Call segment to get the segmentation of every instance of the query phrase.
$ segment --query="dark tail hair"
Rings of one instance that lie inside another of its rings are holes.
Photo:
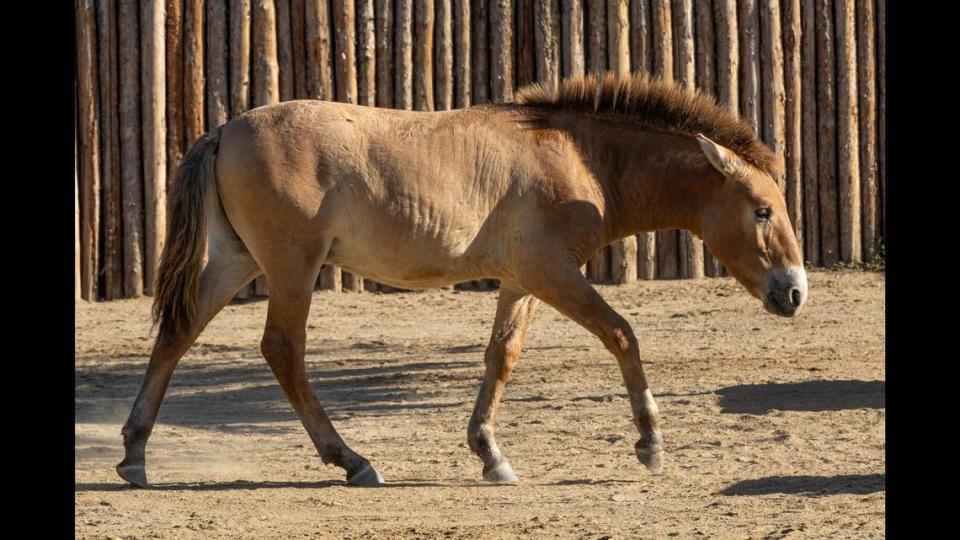
[[[188,329],[195,315],[206,242],[206,197],[214,179],[214,168],[220,136],[219,127],[200,137],[191,147],[181,161],[171,188],[169,199],[171,205],[166,242],[160,259],[154,293],[153,314],[154,327],[159,323],[158,340],[164,340]]]

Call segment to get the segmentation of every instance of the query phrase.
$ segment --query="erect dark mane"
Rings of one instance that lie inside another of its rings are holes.
[[[515,103],[526,106],[613,114],[647,127],[687,133],[693,135],[700,133],[733,151],[745,161],[776,178],[782,174],[782,163],[772,151],[760,141],[746,122],[719,104],[712,98],[673,83],[638,74],[618,76],[608,72],[602,79],[592,74],[563,80],[556,91],[539,84],[530,85],[520,89],[515,96]]]

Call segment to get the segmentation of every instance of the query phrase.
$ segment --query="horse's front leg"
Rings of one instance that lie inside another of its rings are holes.
[[[518,480],[509,463],[499,450],[494,437],[494,421],[506,384],[519,357],[525,335],[539,301],[531,295],[513,290],[504,284],[500,292],[497,311],[490,341],[484,355],[486,367],[483,381],[468,428],[468,441],[471,448],[484,462],[483,475],[485,480],[497,482],[509,482]]]
[[[523,274],[522,285],[527,290],[598,337],[617,359],[630,399],[634,422],[641,436],[635,445],[635,451],[640,461],[654,474],[662,473],[663,444],[659,423],[658,409],[648,385],[640,359],[638,343],[630,324],[607,304],[581,273],[576,262],[562,263],[545,257],[540,264],[532,264]]]

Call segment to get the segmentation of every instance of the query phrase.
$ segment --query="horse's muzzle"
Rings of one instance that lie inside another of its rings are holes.
[[[807,283],[806,274],[802,267],[783,267],[775,270],[768,284],[767,292],[763,297],[764,306],[768,312],[785,317],[793,317],[799,313],[807,298]]]

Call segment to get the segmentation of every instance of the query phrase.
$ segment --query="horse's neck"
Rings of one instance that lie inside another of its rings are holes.
[[[709,187],[707,175],[709,166],[703,158],[696,141],[686,136],[639,128],[619,127],[612,129],[600,125],[587,132],[594,135],[580,138],[581,155],[601,186],[606,200],[605,219],[610,239],[620,238],[641,232],[662,229],[685,229],[700,234],[700,212]]]

